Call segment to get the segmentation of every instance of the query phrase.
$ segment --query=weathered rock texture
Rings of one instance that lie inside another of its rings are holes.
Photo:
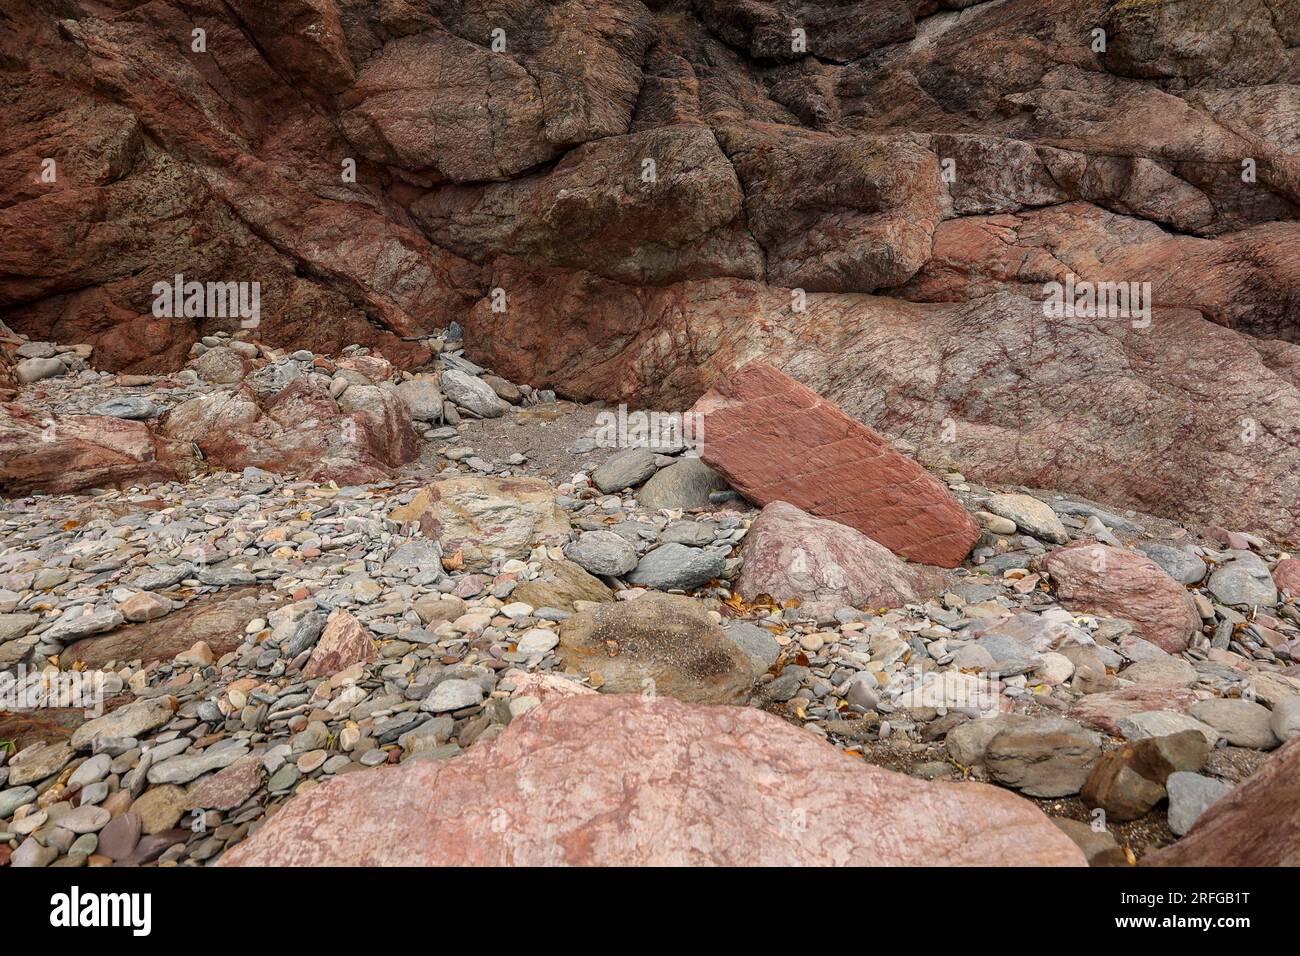
[[[1131,621],[1140,635],[1171,654],[1177,654],[1186,649],[1190,637],[1200,629],[1201,619],[1191,595],[1150,558],[1135,551],[1084,541],[1051,552],[1042,563],[1054,580],[1061,603],[1067,608],[1081,612],[1099,613]]]
[[[578,695],[551,700],[514,723],[497,740],[450,761],[410,761],[400,767],[342,777],[292,801],[257,834],[222,857],[220,865],[853,865],[1084,865],[1083,854],[1025,799],[984,785],[928,783],[864,764],[768,714],[751,709],[689,706],[673,700],[625,695]]]
[[[419,454],[409,408],[392,386],[350,386],[342,406],[330,396],[327,385],[303,375],[270,396],[259,395],[247,384],[193,398],[172,410],[160,426],[161,434],[200,446],[207,462],[216,467],[239,470],[250,465],[322,481],[333,480],[347,484],[379,481],[391,476],[392,470],[413,460]]]
[[[650,592],[632,601],[614,602],[577,613],[562,623],[557,654],[567,670],[591,679],[593,684],[610,693],[662,694],[692,703],[742,703],[756,676],[750,660],[719,625],[712,621],[702,603],[681,596]]]
[[[886,439],[845,414],[841,409],[768,364],[756,360],[718,383],[695,404],[693,411],[702,416],[704,441],[700,456],[740,492],[761,505],[783,500],[812,514],[855,528],[900,556],[925,563],[952,568],[962,561],[979,535],[979,528],[940,481],[896,450]]]
[[[500,315],[478,306],[467,321],[476,349],[515,379],[554,384],[576,398],[604,397],[656,409],[684,405],[755,357],[771,363],[880,433],[909,440],[926,465],[957,468],[973,479],[1065,490],[1168,517],[1262,530],[1284,540],[1300,538],[1300,348],[1285,342],[1257,339],[1216,325],[1189,309],[1156,309],[1148,328],[1134,328],[1128,320],[1050,319],[1042,314],[1041,301],[1004,292],[971,302],[920,304],[858,294],[808,294],[806,312],[792,312],[789,293],[756,283],[722,280],[682,283],[646,292],[577,272],[523,272],[515,263],[497,262],[496,280],[512,290],[510,311]],[[1203,389],[1206,379],[1234,383],[1231,389]]]
[[[543,561],[539,576],[518,586],[512,593],[513,599],[531,604],[536,608],[552,607],[567,611],[572,610],[574,601],[606,602],[613,599],[613,593],[606,585],[579,566],[567,560],[553,561]]]
[[[804,602],[819,601],[832,602],[837,606],[897,606],[933,597],[945,584],[944,576],[935,570],[906,564],[886,548],[852,528],[834,521],[816,518],[785,502],[777,501],[765,506],[747,533],[742,550],[743,565],[735,588],[748,599],[764,593],[780,601],[795,597]]]
[[[167,661],[188,650],[198,641],[206,643],[215,655],[219,656],[237,648],[245,639],[244,628],[253,615],[264,614],[273,606],[259,601],[256,588],[235,588],[197,601],[158,620],[124,625],[104,635],[85,638],[67,646],[63,656],[69,663],[80,662],[91,668],[101,668],[113,661]]]
[[[0,49],[9,77],[0,98],[0,320],[35,338],[94,344],[97,367],[135,372],[177,368],[196,338],[239,319],[155,315],[155,282],[260,282],[262,339],[327,354],[356,341],[409,368],[429,355],[415,339],[458,319],[472,357],[514,380],[572,395],[683,408],[748,360],[761,356],[881,433],[913,442],[926,464],[956,466],[976,479],[1067,490],[1162,515],[1300,538],[1300,119],[1300,17],[1293,0],[1021,0],[810,4],[793,0],[556,0],[552,3],[196,0],[146,3],[7,0]],[[1044,285],[1070,274],[1087,281],[1151,283],[1152,321],[1045,318]],[[1092,29],[1107,30],[1107,51],[1092,51]]]
[[[414,228],[386,192],[385,176],[346,141],[329,95],[354,81],[349,46],[379,45],[363,12],[348,32],[335,1],[278,3],[273,13],[251,3],[154,4],[120,9],[12,0],[2,50],[23,81],[6,85],[2,139],[15,147],[6,157],[0,217],[7,240],[0,251],[0,304],[16,330],[96,343],[99,361],[109,368],[139,371],[175,366],[198,334],[237,326],[239,319],[156,317],[153,285],[181,272],[188,280],[260,282],[261,335],[268,341],[331,352],[353,341],[378,347],[400,362],[418,360],[422,350],[399,339],[453,319],[479,292],[473,265],[434,246]],[[361,160],[355,183],[344,176],[342,161],[349,156]],[[57,162],[55,181],[42,182],[42,158]],[[193,49],[194,29],[205,30],[206,50]],[[244,29],[267,45],[254,45]]]
[[[49,416],[20,404],[0,404],[0,494],[19,495],[36,490],[57,494],[92,486],[107,487],[184,479],[193,475],[200,467],[188,443],[157,436],[144,423],[92,415]]]
[[[485,570],[494,560],[527,557],[535,545],[558,545],[568,541],[569,522],[566,513],[556,504],[554,487],[538,478],[506,478],[459,477],[436,482],[421,490],[410,503],[392,511],[392,520],[418,523],[423,534],[439,542],[444,555],[450,558],[458,554],[466,569]]]

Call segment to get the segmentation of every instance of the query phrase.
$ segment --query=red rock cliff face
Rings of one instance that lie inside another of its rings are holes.
[[[95,344],[95,365],[128,372],[177,368],[196,337],[237,321],[155,316],[153,285],[179,273],[192,280],[260,282],[264,340],[327,352],[356,341],[409,368],[427,357],[416,339],[455,320],[467,326],[470,354],[513,377],[574,396],[686,405],[743,362],[762,356],[871,424],[977,476],[1075,489],[1153,510],[1296,534],[1300,272],[1300,2],[1247,0],[1227,10],[1211,0],[902,0],[890,4],[611,0],[384,3],[362,0],[123,2],[1,0],[0,320],[34,337]],[[1098,283],[1150,283],[1147,320],[1043,317],[1044,284],[1068,277]]]

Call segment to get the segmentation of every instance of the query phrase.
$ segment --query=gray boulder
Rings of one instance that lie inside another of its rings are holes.
[[[1180,771],[1170,774],[1166,782],[1169,802],[1168,823],[1174,833],[1181,836],[1189,831],[1201,815],[1215,802],[1225,796],[1233,789],[1232,785],[1224,781],[1194,773]]]
[[[637,567],[637,555],[635,549],[622,537],[613,531],[586,531],[566,548],[567,557],[590,573],[601,576],[621,577]]]
[[[1266,750],[1276,747],[1279,741],[1271,728],[1271,713],[1266,707],[1252,701],[1236,698],[1211,698],[1194,704],[1190,709],[1190,715],[1218,731],[1231,745]]]
[[[442,417],[443,397],[437,382],[430,378],[423,377],[401,382],[397,387],[397,393],[409,408],[412,419],[417,421],[432,422],[440,421]]]
[[[19,362],[15,370],[18,380],[23,383],[29,383],[52,377],[64,375],[67,371],[67,367],[59,360],[55,358],[30,358]]]
[[[756,671],[762,672],[774,665],[779,657],[781,648],[770,631],[745,621],[733,621],[726,628],[727,635],[754,661]]]
[[[90,409],[90,414],[129,420],[144,420],[156,417],[160,412],[158,405],[148,398],[137,396],[129,396],[109,400],[98,404]]]
[[[638,495],[639,502],[643,507],[654,509],[702,510],[712,507],[709,497],[712,492],[725,490],[729,487],[723,477],[699,459],[684,459],[658,471],[641,489]]]
[[[724,556],[720,553],[698,549],[675,543],[667,543],[647,553],[626,578],[632,584],[664,590],[694,588],[722,575],[725,562]]]
[[[639,486],[654,474],[657,468],[654,455],[644,448],[630,448],[611,457],[593,471],[591,478],[593,484],[601,491],[608,494],[627,488]]]
[[[984,762],[992,779],[1036,797],[1062,797],[1079,792],[1101,755],[1100,736],[1075,722],[1053,717],[1044,717],[1007,727],[991,739],[984,754]]]
[[[443,393],[458,407],[480,418],[495,418],[504,414],[508,405],[493,390],[490,386],[474,376],[460,370],[450,369],[443,372],[441,381]]]
[[[1137,547],[1180,584],[1189,585],[1198,584],[1205,576],[1207,568],[1206,563],[1198,556],[1182,549],[1156,543],[1142,543]]]
[[[1211,574],[1207,587],[1216,599],[1226,605],[1241,606],[1275,606],[1278,601],[1278,593],[1267,564],[1252,552],[1237,551],[1231,560],[1227,561]]]

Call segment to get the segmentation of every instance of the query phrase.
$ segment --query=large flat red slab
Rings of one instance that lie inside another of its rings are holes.
[[[703,415],[701,458],[725,476],[735,489],[759,505],[785,500],[808,513],[849,525],[908,560],[944,567],[956,567],[967,556],[981,531],[949,490],[913,460],[901,454],[886,439],[766,362],[753,361],[717,383],[695,403],[694,411]]]

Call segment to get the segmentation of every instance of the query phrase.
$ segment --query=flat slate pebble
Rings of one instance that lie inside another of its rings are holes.
[[[478,683],[469,680],[450,678],[439,683],[424,701],[420,709],[433,712],[443,712],[459,710],[480,703],[484,696],[484,691]]]
[[[98,832],[110,821],[111,817],[110,813],[102,808],[94,806],[81,806],[62,816],[59,820],[59,826],[78,834]]]
[[[141,835],[141,821],[139,815],[128,811],[112,819],[99,833],[99,852],[113,860],[122,860],[127,858],[133,853]]]
[[[311,773],[322,766],[325,762],[328,756],[326,750],[315,750],[304,754],[297,759],[296,766],[299,771],[305,774]]]

